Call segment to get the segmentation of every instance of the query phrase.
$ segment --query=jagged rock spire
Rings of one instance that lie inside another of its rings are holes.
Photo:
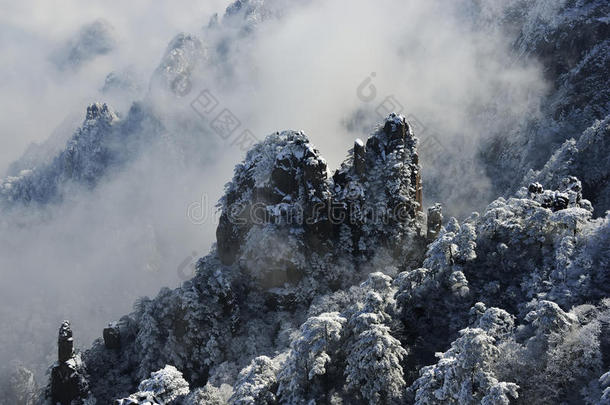
[[[434,240],[438,235],[441,229],[443,217],[441,204],[438,203],[428,208],[427,223],[427,238],[430,242]]]
[[[343,254],[346,248],[361,260],[367,260],[379,251],[371,247],[381,245],[388,248],[390,256],[403,264],[408,250],[423,250],[415,248],[426,238],[420,234],[418,213],[422,208],[420,170],[416,148],[417,141],[411,127],[403,116],[391,113],[382,124],[366,141],[356,140],[352,154],[329,180],[325,161],[302,132],[287,131],[271,135],[251,150],[243,163],[237,166],[233,180],[227,187],[227,192],[221,201],[222,212],[217,230],[217,247],[219,257],[224,265],[236,264],[252,273],[267,287],[298,283],[312,255],[335,257]]]
[[[70,405],[84,403],[81,401],[90,395],[88,382],[85,367],[80,358],[80,355],[75,354],[73,337],[70,322],[66,320],[60,325],[58,336],[58,360],[51,370],[51,377],[49,385],[47,389],[47,397],[50,398],[53,404]]]
[[[107,104],[103,103],[95,102],[87,107],[86,116],[86,121],[93,120],[103,119],[109,122],[116,120],[118,118],[115,112],[111,110]]]
[[[59,329],[58,340],[58,360],[61,364],[67,361],[73,356],[73,341],[72,332],[69,320],[64,320],[62,324]]]
[[[366,166],[366,150],[363,142],[359,137],[355,140],[353,152],[354,167],[357,174],[362,176],[365,174]]]

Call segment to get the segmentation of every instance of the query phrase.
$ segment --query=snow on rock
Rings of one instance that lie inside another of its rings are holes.
[[[155,87],[159,86],[170,91],[177,96],[183,96],[189,93],[192,87],[192,82],[191,75],[196,68],[207,60],[207,51],[203,43],[197,36],[191,34],[179,33],[168,45],[165,53],[151,80],[151,85]]]
[[[82,125],[67,143],[65,148],[52,162],[45,166],[21,171],[18,177],[10,177],[0,180],[0,201],[6,204],[15,203],[43,203],[60,198],[60,189],[63,184],[70,181],[88,186],[93,186],[112,161],[112,153],[107,143],[113,129],[118,121],[118,117],[106,104],[94,103],[87,108],[85,119]]]
[[[85,405],[91,402],[91,394],[89,390],[89,385],[86,367],[81,357],[80,353],[75,353],[73,349],[73,339],[69,321],[64,321],[59,329],[58,340],[58,360],[51,369],[49,384],[47,388],[46,395],[53,403]]]
[[[266,288],[298,284],[312,266],[313,254],[327,257],[327,263],[346,252],[355,256],[354,260],[365,260],[378,253],[366,247],[378,246],[381,238],[385,240],[390,253],[399,262],[414,255],[415,248],[422,243],[418,213],[422,202],[417,200],[420,185],[415,136],[404,117],[392,114],[378,130],[369,138],[365,147],[363,142],[352,151],[352,155],[332,177],[328,179],[326,162],[302,132],[287,131],[270,135],[248,153],[244,162],[236,167],[234,179],[227,186],[227,191],[220,204],[222,211],[217,232],[217,248],[220,259],[227,265],[238,263]]]
[[[160,132],[161,125],[148,108],[135,102],[124,119],[120,119],[107,104],[95,103],[88,106],[83,123],[66,143],[64,148],[52,159],[40,166],[21,171],[18,176],[9,176],[0,180],[0,208],[9,208],[16,205],[37,204],[41,205],[63,201],[64,193],[69,193],[73,187],[91,189],[114,168],[120,167],[132,159],[149,143],[154,142]],[[144,142],[145,135],[148,142]]]
[[[197,263],[197,275],[176,289],[163,288],[155,298],[141,298],[119,328],[119,346],[98,340],[82,355],[68,351],[67,361],[53,365],[68,370],[77,380],[51,379],[79,392],[75,400],[109,403],[120,397],[124,403],[323,403],[373,404],[378,403],[465,404],[604,403],[609,396],[608,357],[610,226],[608,218],[593,218],[593,203],[606,204],[607,150],[607,1],[509,1],[512,14],[501,23],[518,24],[516,48],[526,54],[541,55],[555,86],[544,107],[543,119],[488,149],[488,169],[504,195],[468,218],[443,220],[439,205],[429,211],[429,235],[424,234],[417,138],[403,116],[390,114],[365,142],[359,140],[339,169],[330,174],[323,158],[302,132],[286,131],[272,134],[252,149],[236,170],[219,205],[221,212],[216,249]],[[162,83],[179,94],[187,88],[200,51],[195,37],[183,36],[168,48],[167,58],[159,71]],[[237,0],[227,10],[223,23],[244,35],[274,13],[275,1]],[[103,108],[95,108],[81,130],[91,131],[104,121]],[[125,119],[108,125],[136,125],[147,113],[137,109]],[[28,188],[17,180],[11,180],[3,195]],[[17,179],[35,179],[40,169],[22,173]],[[114,326],[108,335],[110,342],[117,334]]]
[[[461,222],[451,217],[439,230],[416,270],[372,256],[368,262],[355,262],[349,250],[330,250],[328,268],[311,254],[298,284],[265,289],[243,263],[223,264],[214,251],[198,263],[198,275],[175,290],[163,289],[156,298],[139,300],[122,330],[120,348],[108,348],[100,338],[82,357],[87,366],[91,396],[106,404],[119,397],[126,403],[173,403],[159,398],[165,394],[189,404],[204,399],[210,403],[260,404],[321,402],[386,403],[537,403],[541,397],[558,404],[563,399],[576,404],[586,396],[594,402],[603,395],[603,352],[609,343],[603,332],[610,317],[607,265],[610,261],[608,219],[591,219],[591,213],[574,179],[567,179],[564,190],[545,190],[540,184],[521,191],[518,197],[493,201],[481,215],[476,213]],[[277,162],[285,169],[300,168],[309,148],[290,143],[303,138],[302,134],[289,133],[274,139],[280,142],[280,152],[265,141],[257,146],[273,148],[281,158],[265,165],[271,179],[262,187],[271,187]],[[237,168],[233,184],[240,179],[255,187],[244,165]],[[330,288],[327,280],[338,274],[352,284]],[[566,205],[549,204],[544,196],[566,196]],[[171,363],[183,372],[153,373]],[[251,154],[247,168],[253,169],[261,155]],[[383,247],[384,240],[371,238],[372,249]],[[273,250],[275,241],[267,241],[259,249]],[[303,194],[295,191],[293,201],[303,200]],[[128,395],[142,378],[137,394]],[[324,183],[334,192],[334,182],[328,179]],[[269,227],[265,230],[270,237],[277,228]],[[370,268],[380,271],[357,275]],[[249,197],[258,194],[245,188]],[[398,266],[389,271],[388,262]]]

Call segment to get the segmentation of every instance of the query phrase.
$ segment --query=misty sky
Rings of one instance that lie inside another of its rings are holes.
[[[8,164],[18,158],[31,141],[44,141],[53,129],[61,125],[69,115],[77,114],[76,126],[82,119],[86,105],[94,101],[101,101],[97,91],[103,86],[105,76],[112,71],[133,67],[145,83],[150,75],[157,65],[170,39],[180,31],[196,31],[206,24],[213,13],[222,12],[227,2],[220,0],[187,0],[178,2],[162,1],[152,3],[145,1],[96,0],[85,2],[74,0],[59,0],[55,1],[35,0],[20,2],[1,0],[0,5],[0,72],[0,112],[0,171],[4,172]],[[118,43],[115,50],[87,63],[78,70],[61,71],[53,64],[52,54],[74,38],[82,26],[99,19],[104,19],[113,27]]]

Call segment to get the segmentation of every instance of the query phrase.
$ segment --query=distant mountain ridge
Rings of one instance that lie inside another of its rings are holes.
[[[127,118],[122,121],[106,104],[96,103],[88,106],[84,123],[68,141],[65,148],[52,161],[41,166],[23,170],[16,176],[9,176],[0,182],[0,204],[9,207],[13,204],[45,204],[62,200],[63,187],[78,186],[93,188],[112,167],[120,166],[137,152],[132,148],[137,142],[133,139],[145,125],[148,129],[160,128],[160,124],[137,104],[132,107]]]

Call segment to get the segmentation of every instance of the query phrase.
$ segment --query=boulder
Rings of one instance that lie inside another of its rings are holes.
[[[366,158],[366,149],[362,140],[358,138],[354,144],[353,154],[354,164],[354,168],[357,174],[361,176],[365,174]]]
[[[443,216],[442,215],[442,209],[441,204],[438,203],[433,206],[428,208],[427,227],[427,238],[429,242],[433,241],[438,235],[441,229]]]
[[[103,330],[103,336],[105,347],[109,349],[120,349],[121,345],[120,335],[121,337],[119,326],[117,322],[111,322],[108,327]]]
[[[58,360],[51,369],[51,376],[47,394],[53,404],[69,405],[80,404],[84,404],[83,400],[90,397],[89,386],[85,367],[79,355],[74,353],[72,332],[69,321],[65,320],[60,327],[58,337]]]
[[[73,355],[73,340],[72,333],[69,320],[65,320],[60,327],[59,331],[58,340],[58,360],[60,363],[68,361]]]

